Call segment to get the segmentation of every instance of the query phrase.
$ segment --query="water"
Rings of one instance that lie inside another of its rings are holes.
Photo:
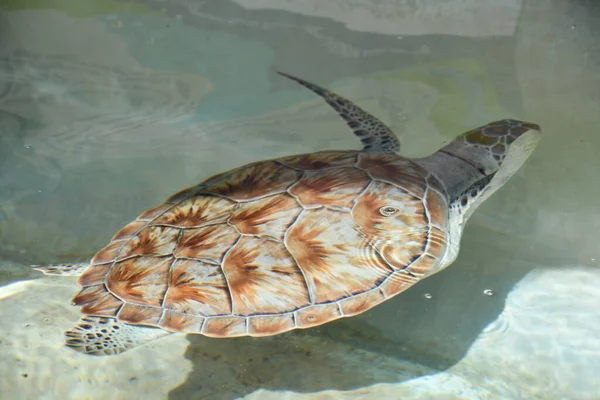
[[[0,225],[0,399],[188,399],[349,399],[353,398],[600,399],[599,273],[600,199],[599,171],[600,60],[598,44],[600,9],[594,1],[401,1],[318,1],[228,0],[202,2],[149,0],[134,2],[85,0],[77,2],[0,1]],[[537,122],[545,129],[541,144],[522,170],[476,212],[466,229],[459,258],[452,266],[363,315],[307,330],[264,339],[215,340],[193,335],[169,337],[114,358],[86,357],[62,347],[62,333],[79,318],[69,299],[78,291],[73,279],[41,277],[26,266],[36,263],[87,260],[126,222],[172,193],[218,172],[255,160],[326,149],[356,149],[359,145],[343,123],[310,92],[274,74],[275,69],[291,73],[339,92],[382,119],[401,135],[405,156],[430,154],[459,133],[498,118],[512,117]]]

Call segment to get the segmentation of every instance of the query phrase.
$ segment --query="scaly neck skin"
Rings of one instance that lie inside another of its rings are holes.
[[[449,207],[448,236],[448,249],[441,263],[441,269],[451,264],[458,255],[463,229],[468,219],[474,211],[493,191],[487,185],[494,174],[486,176],[474,166],[463,160],[445,152],[440,151],[427,157],[413,160],[432,173],[445,188]]]
[[[434,175],[442,184],[446,190],[449,204],[454,203],[474,183],[487,176],[474,166],[466,161],[451,154],[442,151],[438,151],[430,156],[414,160]]]
[[[458,254],[460,240],[464,226],[473,213],[483,202],[508,181],[532,153],[541,137],[538,125],[511,120],[495,122],[462,135],[436,153],[430,156],[414,160],[438,178],[446,190],[449,207],[449,244],[447,253],[442,262],[442,268],[450,264]]]

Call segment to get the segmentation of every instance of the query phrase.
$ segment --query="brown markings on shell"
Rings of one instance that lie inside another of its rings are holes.
[[[242,336],[246,334],[246,318],[231,316],[226,317],[213,317],[207,318],[203,327],[202,332],[205,335],[211,337],[231,337]]]
[[[218,194],[236,200],[247,200],[278,193],[284,191],[300,177],[301,173],[283,165],[273,161],[266,161],[241,167],[223,176],[210,185],[207,185],[203,191],[207,193]]]
[[[324,304],[316,305],[304,308],[295,312],[296,320],[296,325],[300,328],[308,328],[323,324],[342,317],[337,304],[335,303],[328,303]]]
[[[118,241],[112,241],[106,246],[95,254],[91,261],[91,265],[98,264],[105,264],[115,260],[126,242],[126,240],[120,240]]]
[[[358,152],[354,151],[325,151],[323,152],[311,153],[280,158],[278,161],[293,168],[304,170],[318,170],[326,168],[343,166],[350,167],[356,162]]]
[[[210,196],[197,196],[181,202],[152,222],[152,225],[172,225],[183,228],[200,227],[210,224],[222,223],[226,222],[237,203],[223,198]]]
[[[400,240],[417,232],[422,233],[426,231],[428,223],[423,204],[421,200],[388,183],[375,181],[358,198],[352,211],[353,218],[361,226],[361,231],[370,236],[381,238],[392,238]],[[380,211],[384,206],[396,208],[396,214],[389,216],[384,216]]]
[[[275,315],[269,316],[254,316],[249,318],[248,323],[248,334],[255,337],[268,336],[291,330],[295,327],[293,316],[290,312],[290,314]]]
[[[117,260],[121,260],[128,257],[139,255],[168,255],[172,253],[175,248],[180,230],[175,228],[147,226],[136,234],[127,239],[112,241],[104,248],[97,253],[92,259],[91,264],[101,264]]]
[[[388,182],[393,184],[422,199],[426,188],[425,179],[427,172],[416,164],[402,157],[395,155],[391,155],[364,153],[359,154],[358,168],[367,171],[372,178]]]
[[[128,259],[114,264],[111,268],[106,279],[106,284],[109,290],[121,299],[125,301],[143,305],[148,305],[160,307],[163,298],[167,288],[169,269],[174,259],[170,257],[161,258],[145,256]]]
[[[306,172],[302,179],[291,187],[289,192],[296,196],[303,205],[308,206],[327,206],[349,208],[352,206],[352,202],[369,183],[370,179],[364,171],[351,167],[345,168],[337,168]]]
[[[170,196],[165,202],[171,204],[176,204],[180,202],[191,198],[197,196],[203,192],[205,185],[203,184],[199,184],[182,190]]]
[[[174,253],[176,257],[182,258],[207,259],[220,263],[224,255],[238,239],[239,235],[234,228],[225,224],[220,225],[213,225],[200,228],[184,230],[182,237]]]
[[[430,218],[430,223],[439,227],[444,228],[447,226],[449,216],[448,215],[448,206],[447,202],[441,193],[434,189],[430,188],[427,192],[426,197],[426,205]]]
[[[427,237],[427,232],[416,233],[416,232],[409,235],[404,236],[395,241],[392,240],[376,242],[375,246],[386,261],[395,269],[404,269],[422,255]]]
[[[265,314],[275,314],[293,310],[309,304],[309,296],[302,273],[283,244],[275,241],[261,238],[243,236],[233,247],[224,259],[222,268],[228,282],[233,304],[233,312],[240,315]]]
[[[146,325],[157,326],[163,311],[163,308],[143,306],[130,303],[125,303],[117,315],[118,320],[131,324],[138,325]]]
[[[249,235],[267,235],[279,240],[283,240],[285,232],[289,226],[302,210],[296,200],[287,194],[282,194],[239,204],[239,208],[234,212],[229,221],[230,224],[235,226],[241,233]]]
[[[384,301],[385,297],[380,290],[376,289],[356,295],[352,297],[341,300],[339,304],[344,316],[352,316],[360,314],[370,309]]]
[[[434,226],[432,226],[428,236],[428,242],[424,253],[413,263],[405,269],[406,271],[414,275],[420,279],[430,275],[439,269],[439,264],[445,254],[447,247],[447,233],[440,229]]]
[[[204,317],[178,312],[170,310],[165,310],[163,315],[158,324],[158,326],[168,331],[175,332],[196,333],[200,333],[205,319]]]
[[[429,233],[427,251],[429,253],[435,257],[441,259],[444,255],[446,251],[447,245],[447,233],[436,227],[432,226]]]
[[[385,282],[383,282],[379,289],[384,293],[386,299],[396,295],[412,286],[417,283],[420,279],[412,275],[405,270],[399,270],[393,273]]]
[[[355,229],[354,222],[348,212],[328,210],[328,209],[305,210],[290,229],[286,241],[286,245],[303,271],[316,303],[328,302],[362,292],[374,287],[391,273],[391,269],[376,252],[372,251],[366,238]]]
[[[176,260],[171,268],[168,288],[164,302],[164,307],[174,311],[189,314],[211,316],[231,313],[231,301],[224,274],[219,266],[193,260]]]
[[[83,287],[76,296],[72,300],[74,305],[82,306],[81,313],[100,316],[115,316],[120,308],[123,304],[123,302],[108,292],[103,284],[98,285]]]
[[[237,170],[254,165],[259,163],[253,163],[245,166],[240,167],[236,169],[225,171],[215,174],[211,176],[202,182],[196,185],[189,187],[174,194],[167,199],[166,203],[177,203],[183,200],[186,200],[196,196],[206,191],[206,187],[219,181],[227,177]]]
[[[168,210],[173,207],[173,205],[164,203],[157,206],[146,211],[137,217],[137,220],[144,220],[149,221],[154,219]]]
[[[181,231],[177,228],[148,226],[126,241],[117,256],[117,260],[121,260],[128,257],[135,256],[149,255],[160,256],[168,255],[172,254],[175,249],[179,235]]]
[[[438,266],[439,262],[438,258],[428,253],[423,253],[420,258],[408,267],[407,266],[406,270],[420,279],[433,273]]]
[[[148,225],[148,221],[135,220],[124,227],[113,236],[112,240],[114,241],[128,239],[136,234],[143,228]]]
[[[78,279],[78,284],[83,287],[87,286],[96,285],[104,283],[107,274],[111,265],[112,264],[106,264],[96,265],[92,264]]]

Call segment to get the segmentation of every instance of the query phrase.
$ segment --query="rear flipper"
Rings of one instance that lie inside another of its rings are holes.
[[[46,275],[67,276],[79,276],[89,267],[89,263],[66,263],[64,264],[58,264],[36,265],[31,266],[34,270],[38,270]]]
[[[130,349],[170,334],[172,333],[161,329],[151,327],[130,325],[121,322],[113,318],[89,316],[83,316],[77,325],[65,332],[66,340],[66,346],[74,350],[84,354],[100,356],[120,354]]]

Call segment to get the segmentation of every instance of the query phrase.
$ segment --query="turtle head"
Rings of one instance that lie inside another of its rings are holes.
[[[486,125],[463,134],[431,156],[417,160],[438,177],[446,189],[452,214],[457,216],[461,225],[465,223],[477,207],[505,183],[523,164],[532,153],[540,138],[540,127],[535,124],[512,120],[501,120]]]

